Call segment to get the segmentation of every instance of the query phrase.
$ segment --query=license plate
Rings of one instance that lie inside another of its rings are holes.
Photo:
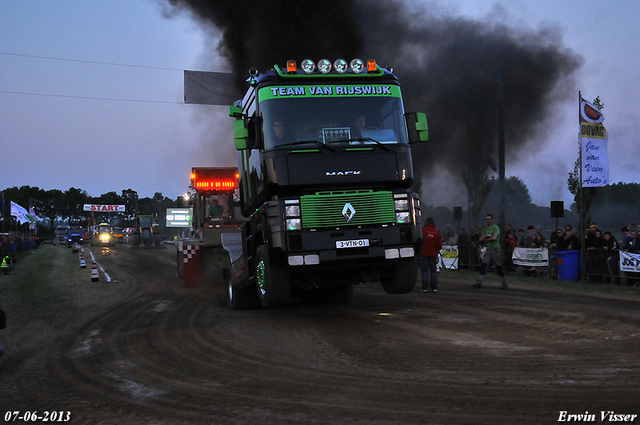
[[[351,248],[368,247],[369,245],[369,240],[367,239],[360,239],[358,240],[354,240],[336,241],[336,248],[340,249],[343,248]]]

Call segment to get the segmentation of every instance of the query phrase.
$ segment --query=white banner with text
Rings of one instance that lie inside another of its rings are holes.
[[[640,273],[640,254],[635,254],[623,251],[620,251],[620,270],[626,272],[633,272]]]
[[[514,264],[519,265],[532,267],[537,266],[549,266],[549,256],[547,248],[526,248],[516,247],[514,249],[512,259]]]

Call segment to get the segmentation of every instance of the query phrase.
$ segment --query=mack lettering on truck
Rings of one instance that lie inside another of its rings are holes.
[[[362,171],[360,170],[346,170],[344,171],[326,171],[325,174],[327,176],[342,176],[357,175],[361,175]]]

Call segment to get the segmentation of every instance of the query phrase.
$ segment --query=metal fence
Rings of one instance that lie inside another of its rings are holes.
[[[624,272],[620,270],[620,250],[588,249],[583,252],[583,257],[578,265],[578,280],[599,283],[607,283],[621,285],[640,286],[640,273]],[[512,264],[510,251],[503,246],[503,252],[505,269],[509,272],[516,273],[520,272],[526,275],[554,279],[558,278],[558,265],[554,250],[549,250],[549,266],[543,267],[533,267],[519,266]],[[478,269],[481,262],[480,251],[481,246],[472,243],[458,245],[458,269]]]

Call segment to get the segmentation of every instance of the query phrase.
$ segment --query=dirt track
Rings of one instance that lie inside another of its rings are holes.
[[[175,275],[174,250],[132,250],[119,246],[115,248],[92,248],[95,257],[115,282],[75,285],[77,308],[64,314],[65,323],[26,323],[1,336],[8,353],[0,361],[0,411],[71,411],[73,423],[108,424],[181,423],[236,424],[403,424],[432,423],[455,424],[556,424],[561,410],[573,414],[594,413],[600,420],[600,410],[640,414],[640,301],[578,295],[513,287],[505,292],[489,285],[478,292],[468,282],[441,279],[439,294],[386,295],[378,283],[357,287],[351,306],[293,304],[279,309],[232,311],[225,306],[224,287],[184,289]],[[8,338],[20,338],[19,332],[33,332],[40,348],[26,344],[12,353]]]

